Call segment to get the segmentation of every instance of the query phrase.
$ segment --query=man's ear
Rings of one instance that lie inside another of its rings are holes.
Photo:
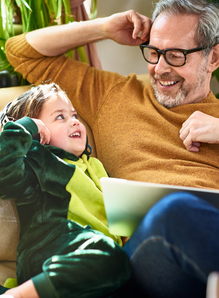
[[[212,72],[215,71],[219,66],[219,44],[218,44],[214,46],[213,46],[210,53],[209,57],[209,61],[208,70],[210,73],[214,73]]]

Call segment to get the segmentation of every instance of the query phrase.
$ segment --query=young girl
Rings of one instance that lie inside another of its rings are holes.
[[[95,158],[89,157],[90,152],[84,125],[77,118],[77,114],[67,96],[57,85],[52,83],[32,88],[7,105],[1,115],[0,120],[3,127],[0,136],[0,198],[5,199],[15,198],[20,222],[20,239],[17,250],[17,277],[19,286],[9,290],[1,297],[9,295],[14,298],[63,297],[102,297],[114,291],[129,279],[131,271],[128,258],[121,247],[122,243],[120,238],[110,234],[108,228],[99,178],[107,175],[101,163]],[[39,141],[33,139],[40,137]]]

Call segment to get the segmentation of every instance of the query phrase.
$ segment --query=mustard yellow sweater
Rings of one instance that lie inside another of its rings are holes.
[[[103,163],[110,176],[143,181],[207,188],[219,189],[219,144],[202,144],[200,152],[196,153],[187,151],[179,137],[179,131],[183,123],[194,111],[198,110],[219,118],[219,102],[212,93],[200,103],[185,105],[168,109],[159,104],[155,98],[151,85],[145,85],[136,79],[134,74],[127,77],[114,73],[98,70],[87,65],[70,59],[63,55],[56,57],[46,57],[38,53],[26,42],[25,35],[21,35],[16,37],[9,39],[6,46],[8,59],[18,72],[22,73],[25,78],[31,83],[38,84],[50,78],[59,84],[67,93],[75,108],[90,126],[93,132],[96,145],[97,156]]]

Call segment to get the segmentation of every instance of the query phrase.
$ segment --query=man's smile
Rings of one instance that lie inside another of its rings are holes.
[[[159,80],[159,84],[163,87],[164,85],[164,87],[168,86],[172,86],[176,85],[179,81],[165,81]]]

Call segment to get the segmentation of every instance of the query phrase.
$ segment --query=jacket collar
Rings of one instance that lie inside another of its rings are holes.
[[[54,154],[60,158],[63,159],[65,158],[71,160],[75,161],[79,160],[79,157],[78,157],[73,154],[62,149],[58,147],[47,145],[43,145],[45,146]],[[88,158],[88,160],[91,153],[92,153],[92,149],[90,145],[88,143],[88,139],[87,137],[86,147],[82,154],[80,155],[86,154]]]

